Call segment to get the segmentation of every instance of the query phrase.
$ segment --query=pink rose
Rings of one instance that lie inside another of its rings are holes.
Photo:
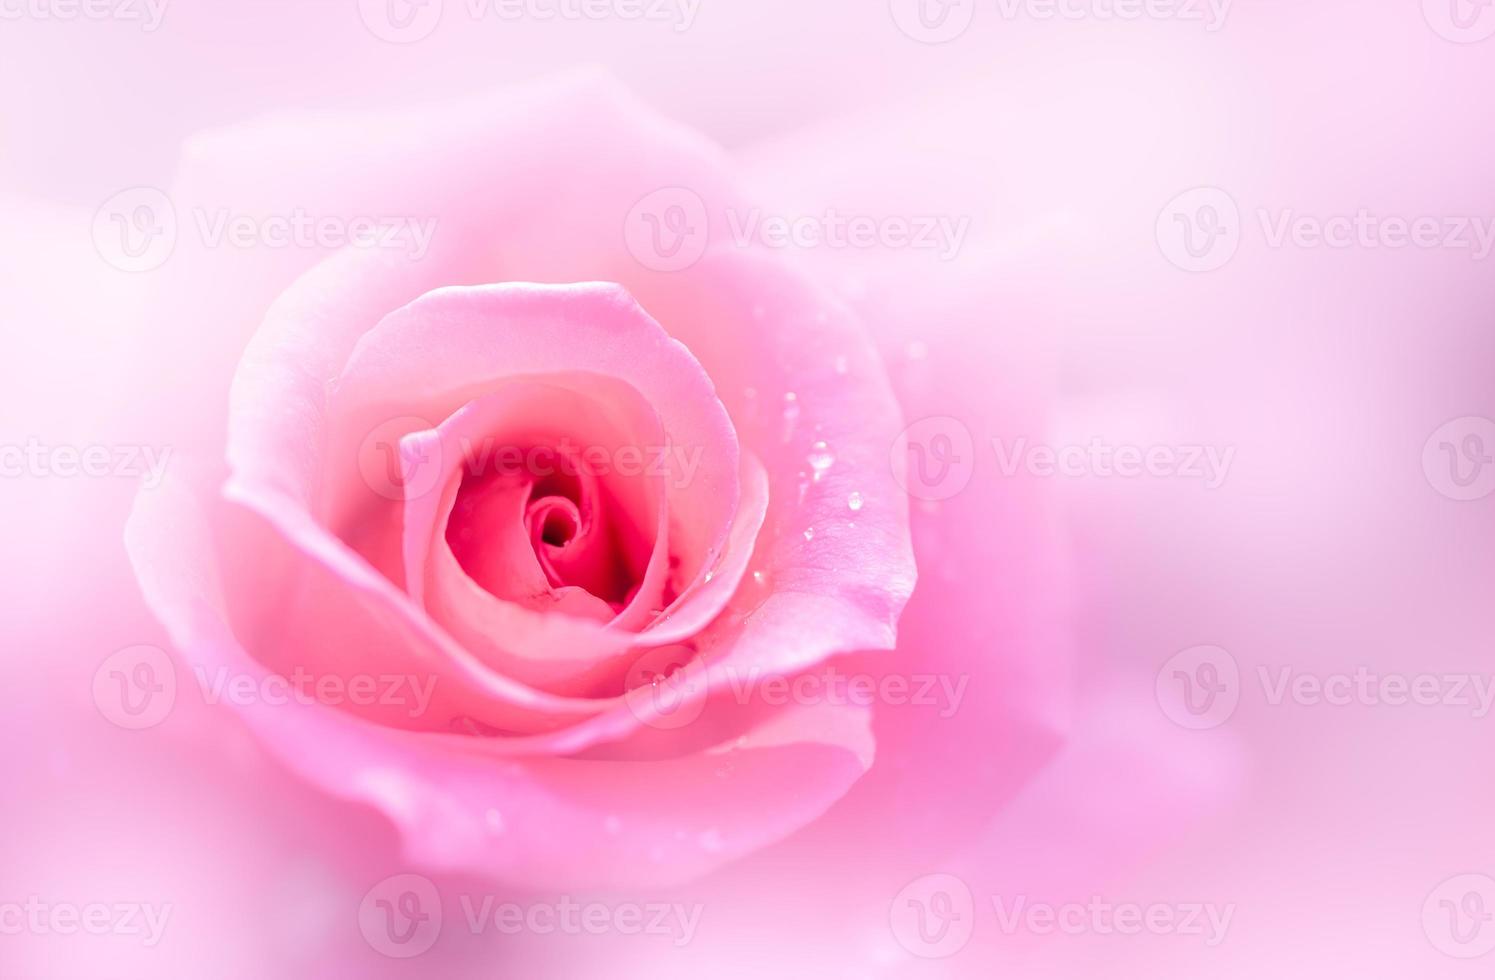
[[[867,702],[837,695],[770,701],[757,694],[765,678],[815,676],[835,654],[889,649],[915,579],[906,498],[891,460],[904,423],[881,362],[851,307],[792,264],[727,239],[725,214],[747,210],[712,146],[643,112],[605,83],[586,77],[546,84],[501,102],[395,119],[404,147],[369,170],[295,164],[312,144],[354,154],[368,127],[328,131],[293,125],[255,132],[253,152],[223,136],[193,146],[177,204],[230,189],[260,205],[315,197],[324,213],[429,216],[435,234],[412,250],[352,246],[330,255],[276,299],[239,363],[229,403],[226,474],[177,475],[139,497],[126,537],[146,597],[195,675],[286,679],[311,697],[239,702],[246,723],[270,751],[325,792],[375,805],[401,828],[408,857],[419,866],[562,888],[685,880],[786,836],[817,818],[866,772],[875,754]]]

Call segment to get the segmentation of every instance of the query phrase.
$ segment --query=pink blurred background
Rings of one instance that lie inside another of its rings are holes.
[[[1001,665],[1054,657],[1064,725],[1051,747],[978,742],[956,723],[889,764],[953,772],[938,798],[896,798],[899,782],[874,771],[848,805],[884,804],[887,833],[828,823],[670,894],[604,899],[700,903],[701,927],[683,947],[653,937],[447,934],[412,962],[384,958],[360,936],[356,911],[368,887],[400,866],[393,831],[376,813],[323,798],[267,761],[244,732],[189,698],[158,728],[122,732],[92,701],[93,673],[113,650],[165,641],[141,602],[120,543],[134,480],[7,474],[0,484],[6,602],[0,903],[171,903],[161,942],[0,927],[0,970],[8,976],[756,976],[1475,977],[1490,974],[1495,928],[1495,850],[1490,834],[1492,721],[1441,685],[1437,704],[1272,697],[1266,675],[1457,677],[1489,685],[1495,554],[1495,422],[1495,401],[1495,275],[1477,243],[1387,248],[1392,233],[1343,247],[1271,239],[1281,217],[1437,218],[1439,230],[1495,223],[1494,7],[1457,0],[1244,0],[1188,4],[1219,27],[1181,17],[1107,18],[1105,0],[1045,20],[1043,3],[958,0],[944,12],[963,33],[932,45],[899,28],[916,5],[867,0],[701,0],[691,23],[473,18],[454,0],[427,38],[399,44],[377,38],[356,2],[167,2],[156,30],[122,17],[59,19],[64,0],[0,0],[0,274],[4,445],[212,447],[242,334],[210,324],[142,323],[157,281],[100,262],[90,231],[95,209],[122,188],[172,185],[183,139],[269,113],[419,106],[589,63],[604,66],[653,105],[723,144],[751,183],[784,214],[837,209],[970,218],[971,232],[953,260],[911,252],[859,256],[860,277],[823,253],[803,258],[888,318],[878,337],[902,397],[968,428],[992,483],[991,440],[1233,450],[1224,479],[1017,475],[1004,493],[1040,499],[1054,526],[978,534],[1004,502],[979,479],[953,501],[981,548],[921,539],[921,580],[907,628],[934,629]],[[1164,930],[1002,928],[1017,897],[1031,903],[1230,908],[1222,941]],[[1202,718],[1181,702],[1171,657],[1212,646],[1235,710]],[[955,950],[910,939],[901,887],[942,889],[969,941]],[[1189,254],[1171,202],[1202,186],[1240,240]],[[1048,610],[1041,637],[1009,633],[1003,602]],[[1065,569],[1058,595],[1023,583],[1024,571],[1045,560]],[[482,881],[442,880],[443,894],[503,894]],[[963,807],[960,780],[998,789],[976,795]]]

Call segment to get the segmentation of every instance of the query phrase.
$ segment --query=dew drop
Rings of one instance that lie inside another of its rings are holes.
[[[831,468],[835,461],[835,456],[826,442],[817,440],[812,446],[807,459],[814,473],[814,480],[818,482],[822,475]]]
[[[814,534],[814,527],[807,527],[803,533],[804,538],[807,542],[813,540]]]
[[[852,512],[856,512],[860,511],[864,504],[864,500],[863,495],[859,492],[853,491],[848,498],[848,506]]]
[[[756,570],[752,572],[752,578],[755,584],[761,587],[767,585],[767,575],[761,570]]]
[[[788,442],[793,434],[801,414],[801,409],[796,392],[786,392],[783,398],[782,420],[783,424],[781,435],[782,441]]]

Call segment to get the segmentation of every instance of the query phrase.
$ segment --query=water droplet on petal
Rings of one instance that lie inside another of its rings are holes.
[[[814,480],[818,482],[819,478],[835,463],[835,456],[826,442],[818,441],[811,447],[807,460],[814,472]]]
[[[752,572],[752,578],[755,584],[761,587],[767,585],[767,575],[761,570],[756,570]]]
[[[864,504],[864,496],[859,492],[853,491],[848,498],[848,507],[854,512],[860,511]]]
[[[814,527],[807,527],[803,533],[804,538],[807,542],[813,540],[814,534]]]
[[[801,414],[801,408],[799,404],[797,394],[793,392],[787,392],[783,399],[784,404],[782,416],[783,426],[781,437],[784,442],[788,442],[792,436]]]

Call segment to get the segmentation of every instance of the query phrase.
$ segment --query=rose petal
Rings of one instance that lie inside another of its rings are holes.
[[[689,879],[784,836],[821,814],[872,762],[866,709],[829,704],[785,710],[753,732],[713,751],[660,761],[626,762],[549,758],[503,761],[457,748],[502,742],[398,731],[316,703],[272,704],[255,699],[234,705],[263,742],[282,762],[330,793],[376,805],[402,828],[408,856],[423,868],[462,870],[541,887],[567,888],[665,884]],[[127,544],[148,602],[189,662],[259,679],[267,672],[242,646],[227,623],[210,532],[194,491],[170,478],[162,487],[140,494],[127,527]],[[799,788],[793,794],[779,791],[786,781]]]

